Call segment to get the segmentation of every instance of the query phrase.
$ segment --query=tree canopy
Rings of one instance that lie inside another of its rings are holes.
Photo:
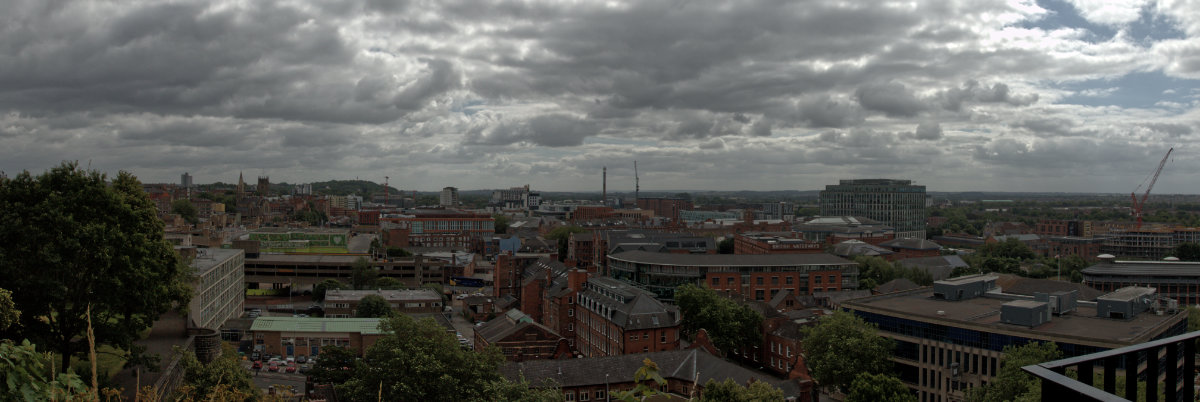
[[[511,219],[506,215],[497,213],[493,215],[494,223],[494,233],[499,234],[504,234],[509,226]]]
[[[386,299],[381,296],[373,294],[370,294],[363,297],[359,302],[356,309],[356,317],[363,318],[380,318],[392,316],[393,311]]]
[[[910,268],[897,263],[890,262],[878,256],[857,256],[853,260],[859,264],[861,289],[870,289],[898,278],[905,278],[921,286],[928,286],[932,284],[933,278],[929,272],[918,268]]]
[[[852,382],[860,373],[877,374],[888,373],[891,368],[890,357],[894,347],[892,341],[879,335],[875,326],[864,321],[851,313],[839,311],[830,316],[823,317],[815,326],[803,328],[804,356],[813,376],[821,386],[848,391]]]
[[[1183,242],[1174,247],[1168,255],[1173,256],[1183,261],[1200,261],[1200,244],[1189,242]]]
[[[340,384],[346,382],[352,377],[358,356],[354,351],[346,347],[336,346],[323,346],[320,350],[319,358],[312,368],[310,375],[314,383],[327,383]]]
[[[359,257],[354,262],[352,266],[351,281],[351,285],[352,289],[357,290],[369,289],[373,287],[375,279],[377,278],[378,274],[370,262],[364,257]]]
[[[198,213],[197,209],[191,201],[187,199],[177,199],[172,202],[171,212],[179,215],[189,223],[194,224],[198,223]]]
[[[498,349],[490,348],[481,353],[461,349],[453,337],[431,319],[416,320],[403,314],[382,321],[380,327],[386,334],[368,349],[362,361],[355,367],[353,376],[337,387],[339,397],[344,395],[351,401],[379,400],[396,401],[491,401],[502,395],[504,400],[530,400],[561,399],[563,395],[555,388],[531,391],[526,384],[509,382],[499,374],[499,366],[505,361]]]
[[[327,291],[333,289],[341,289],[345,288],[345,284],[335,279],[327,279],[315,285],[314,284],[312,295],[314,302],[322,302],[325,298]]]
[[[132,352],[128,360],[139,361],[142,357],[132,342],[163,313],[176,306],[185,305],[190,297],[190,270],[163,236],[163,224],[157,217],[157,211],[134,176],[122,171],[109,183],[102,173],[80,169],[76,163],[65,163],[35,177],[26,171],[12,178],[0,178],[0,262],[0,277],[4,277],[4,286],[12,291],[15,307],[23,312],[18,324],[3,331],[6,339],[26,339],[60,354],[63,363],[57,367],[66,371],[71,356],[86,350],[84,313],[90,306],[97,343]]]
[[[741,347],[761,344],[763,335],[761,331],[762,315],[746,306],[742,306],[727,298],[720,296],[710,288],[687,284],[676,289],[675,300],[680,309],[682,316],[681,328],[685,335],[692,336],[701,329],[705,330],[716,347],[725,353]]]
[[[1032,342],[1024,345],[1009,345],[1004,347],[999,372],[986,386],[972,388],[967,394],[967,399],[974,402],[1024,401],[1035,401],[1040,400],[1040,383],[1031,375],[1023,371],[1020,367],[1059,359],[1063,355],[1054,342],[1042,343]]]
[[[734,254],[735,250],[735,241],[733,237],[729,237],[720,241],[718,244],[718,254]]]
[[[852,382],[846,402],[916,402],[917,398],[902,381],[887,374],[879,374],[861,373]]]
[[[192,352],[184,350],[176,350],[182,354],[181,362],[186,372],[180,393],[192,397],[197,400],[206,400],[218,394],[223,396],[223,401],[232,401],[236,400],[251,401],[259,399],[261,392],[253,382],[250,373],[240,365],[238,354],[230,345],[222,345],[222,354],[215,360],[207,364],[200,363]]]
[[[782,390],[762,381],[756,381],[747,386],[743,386],[732,379],[728,378],[721,383],[711,379],[705,383],[700,401],[704,402],[735,401],[771,402],[784,400],[784,395]]]

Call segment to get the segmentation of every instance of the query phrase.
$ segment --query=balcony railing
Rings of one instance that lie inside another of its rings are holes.
[[[1041,379],[1041,401],[1114,401],[1137,400],[1139,377],[1145,384],[1145,401],[1158,402],[1160,387],[1166,401],[1195,401],[1195,381],[1196,339],[1200,337],[1199,331],[1163,339],[1092,354],[1026,366],[1021,369]],[[1127,399],[1116,396],[1117,378],[1119,373],[1125,378],[1124,391]],[[1096,368],[1102,371],[1100,389],[1094,384]],[[1068,376],[1068,369],[1073,369],[1078,380]]]

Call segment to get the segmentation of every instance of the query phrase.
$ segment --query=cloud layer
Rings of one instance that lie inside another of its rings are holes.
[[[132,1],[114,2],[13,0],[0,17],[0,171],[43,170],[63,160],[82,160],[107,171],[130,170],[147,181],[175,181],[186,170],[200,182],[234,181],[239,171],[270,175],[273,181],[299,182],[354,177],[379,181],[386,175],[403,189],[490,188],[529,184],[544,190],[597,190],[600,166],[608,166],[611,189],[632,188],[632,161],[638,160],[643,189],[815,189],[843,178],[890,177],[914,179],[933,190],[1058,191],[1126,192],[1135,187],[1171,145],[1179,154],[1158,184],[1161,192],[1196,193],[1200,179],[1184,174],[1200,167],[1186,145],[1200,136],[1200,4],[1193,0],[1103,2],[943,1],[892,3],[742,1],[738,2],[378,1]]]

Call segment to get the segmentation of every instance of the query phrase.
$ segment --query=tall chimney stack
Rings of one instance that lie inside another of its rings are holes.
[[[603,180],[602,191],[602,206],[607,206],[607,180],[606,175],[607,170],[606,165],[603,169],[603,173],[602,176]]]

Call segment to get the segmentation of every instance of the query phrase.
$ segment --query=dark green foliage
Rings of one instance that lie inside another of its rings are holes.
[[[13,302],[11,292],[0,287],[0,331],[4,330],[17,322],[20,316],[21,312],[18,310]]]
[[[198,221],[197,213],[198,214],[197,208],[187,199],[177,199],[172,202],[172,208],[171,213],[180,215],[183,218],[188,222],[195,225]]]
[[[688,284],[676,288],[675,299],[682,315],[681,329],[685,336],[692,336],[701,329],[705,330],[716,347],[726,353],[742,346],[761,344],[763,335],[761,331],[762,315],[757,312],[719,295],[711,289]]]
[[[192,351],[176,350],[183,355],[181,361],[186,373],[183,385],[189,387],[190,393],[195,400],[206,400],[208,396],[216,392],[226,395],[238,393],[246,397],[238,399],[250,401],[257,400],[261,396],[258,388],[254,385],[250,372],[241,366],[238,354],[231,346],[225,343],[220,357],[206,365],[199,362]]]
[[[855,378],[851,386],[846,402],[917,402],[917,397],[899,379],[887,374],[876,374],[862,373]]]
[[[413,255],[412,253],[402,248],[396,247],[386,247],[386,255],[389,257],[394,257],[398,258],[403,257],[409,257]]]
[[[378,289],[404,289],[405,287],[404,283],[396,278],[388,277],[380,277],[374,281],[374,286]]]
[[[888,373],[891,369],[890,357],[894,347],[892,341],[879,335],[875,325],[866,322],[851,313],[839,311],[830,316],[823,317],[816,326],[804,328],[803,335],[806,361],[814,378],[820,386],[847,391],[852,382],[860,373],[877,374]]]
[[[351,288],[355,290],[371,289],[378,274],[376,270],[367,259],[363,257],[359,257],[355,261],[352,266]]]
[[[755,381],[747,387],[739,384],[732,379],[727,378],[724,382],[717,382],[711,379],[704,384],[703,391],[700,401],[704,402],[737,401],[750,401],[759,402],[780,401],[784,400],[784,395],[782,390],[762,381]]]
[[[71,356],[86,350],[84,311],[91,307],[97,343],[110,345],[119,350],[134,350],[133,341],[163,313],[188,301],[190,288],[187,284],[190,271],[163,236],[163,227],[154,205],[146,196],[136,178],[123,171],[109,184],[101,173],[82,170],[74,162],[64,164],[36,177],[25,172],[10,179],[0,179],[0,262],[0,277],[4,278],[4,286],[12,291],[15,307],[23,312],[19,323],[4,331],[4,337],[10,339],[29,339],[39,346],[60,353],[63,364],[56,366],[65,370]],[[141,361],[140,356],[127,356],[134,361]]]
[[[1040,385],[1036,378],[1020,369],[1024,366],[1056,360],[1062,357],[1062,353],[1053,342],[1045,343],[1034,342],[1023,345],[1010,345],[1004,347],[999,373],[986,386],[973,388],[967,394],[968,401],[989,402],[1012,401],[1016,400],[1035,401],[1040,399]]]
[[[294,212],[290,218],[293,221],[305,222],[313,226],[319,226],[325,223],[328,219],[327,215],[324,212],[317,210],[310,205],[308,209],[298,210]]]
[[[1184,242],[1176,246],[1168,255],[1178,258],[1182,261],[1200,261],[1200,244],[1189,242]]]
[[[400,315],[383,321],[380,326],[387,334],[369,348],[362,362],[356,366],[353,376],[337,387],[339,398],[344,396],[351,401],[489,401],[498,399],[497,395],[504,395],[503,400],[548,400],[561,399],[561,394],[555,387],[545,391],[533,391],[515,386],[500,375],[498,369],[505,359],[496,348],[490,348],[482,352],[462,350],[453,337],[431,319],[415,320],[408,316]]]
[[[659,373],[659,366],[649,358],[643,359],[643,366],[636,370],[633,377],[633,381],[636,385],[633,389],[612,392],[612,398],[618,400],[626,402],[641,401],[656,397],[660,397],[664,394],[658,389],[667,382]]]
[[[721,240],[718,244],[718,254],[734,254],[735,250],[735,241],[733,237],[732,237]]]
[[[501,214],[493,214],[494,224],[494,232],[497,234],[502,234],[506,233],[508,227],[511,221],[511,219],[507,215]]]
[[[927,271],[913,267],[906,267],[898,263],[893,263],[877,256],[858,256],[853,259],[859,264],[860,278],[860,289],[870,289],[898,278],[905,278],[921,286],[930,286],[933,281],[932,275]]]
[[[346,285],[343,283],[335,279],[327,279],[315,285],[314,285],[312,293],[313,301],[318,302],[324,301],[326,292],[331,289],[344,289]]]
[[[359,195],[367,199],[374,195],[384,195],[384,186],[378,183],[362,180],[334,180],[323,182],[316,182],[312,183],[313,191],[323,195]],[[398,189],[389,187],[390,189],[389,193],[394,197],[400,198],[401,195]]]
[[[357,362],[356,361],[358,357],[354,351],[346,347],[334,346],[322,346],[316,363],[309,374],[312,378],[314,383],[327,383],[340,384],[345,382],[352,378]]]
[[[35,346],[26,340],[19,345],[7,340],[0,340],[0,401],[70,400],[74,397],[86,395],[89,391],[80,376],[70,373],[53,375],[49,367],[50,363],[44,354],[37,352]]]
[[[381,318],[388,317],[393,315],[393,311],[386,299],[381,296],[373,294],[370,294],[363,297],[359,302],[357,306],[355,315],[359,318]]]
[[[988,243],[979,248],[977,254],[983,257],[1008,258],[1009,259],[1023,260],[1032,259],[1036,257],[1033,251],[1024,243],[1016,239],[1011,237],[1002,242]]]

